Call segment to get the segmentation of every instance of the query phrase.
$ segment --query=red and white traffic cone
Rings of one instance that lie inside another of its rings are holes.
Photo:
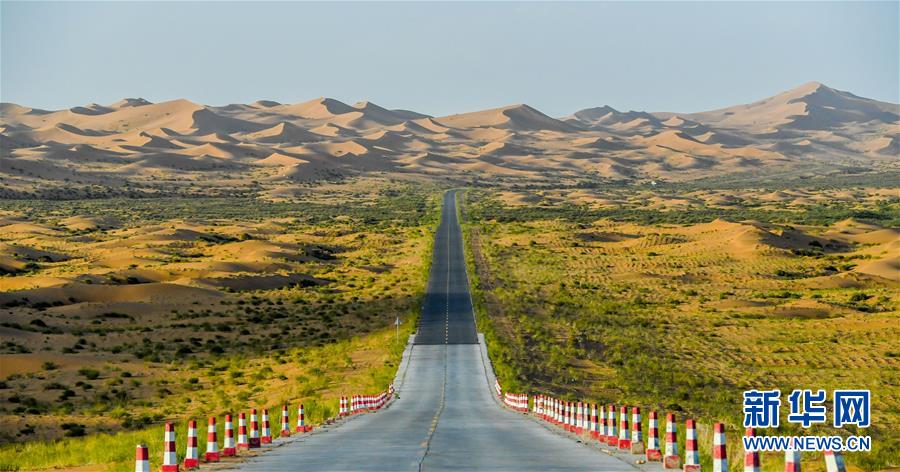
[[[576,420],[575,431],[577,435],[582,435],[584,431],[583,425],[584,421],[583,406],[583,402],[577,402],[576,407]]]
[[[349,414],[347,403],[347,399],[345,396],[341,396],[339,400],[339,416],[341,417],[345,416]]]
[[[824,456],[826,468],[826,472],[846,472],[846,468],[844,460],[841,453],[837,451],[824,451]]]
[[[720,423],[714,423],[713,449],[712,453],[713,463],[713,472],[728,472],[727,457],[726,444],[725,429],[724,424]]]
[[[136,445],[135,466],[135,472],[150,472],[149,454],[148,449],[146,445]]]
[[[188,424],[186,453],[183,465],[185,469],[193,469],[199,467],[199,455],[198,451],[197,428],[195,420],[189,420]]]
[[[602,443],[606,442],[608,435],[608,426],[606,416],[606,407],[602,405],[599,405],[599,416],[598,420],[600,424],[600,431],[598,435],[598,440]]]
[[[576,402],[569,402],[569,431],[573,432],[577,432],[576,423]]]
[[[648,461],[662,461],[662,456],[660,448],[660,442],[657,411],[650,411],[648,418],[648,435],[646,457]]]
[[[249,449],[257,448],[261,448],[261,442],[259,434],[259,423],[258,418],[257,411],[254,407],[251,411],[250,419],[249,442]]]
[[[590,436],[592,429],[591,422],[592,418],[591,413],[591,405],[588,401],[583,404],[583,427],[586,435]]]
[[[628,411],[626,406],[622,406],[620,409],[620,425],[619,436],[617,444],[618,449],[623,450],[630,450],[631,446],[630,430],[629,425]]]
[[[630,451],[633,454],[643,454],[645,451],[642,432],[642,421],[639,407],[632,407],[632,429]]]
[[[272,438],[270,422],[268,413],[268,409],[263,409],[262,418],[262,428],[261,443],[268,444],[272,443]]]
[[[744,472],[760,472],[760,457],[758,451],[752,451],[749,450],[745,451],[744,466]],[[755,436],[755,428],[747,428],[744,434],[748,437],[751,437]]]
[[[285,403],[282,410],[282,416],[280,436],[283,437],[287,437],[291,435],[288,407]]]
[[[164,444],[163,463],[161,469],[162,472],[178,472],[179,468],[177,459],[175,439],[175,432],[173,423],[168,422],[165,423]]]
[[[599,437],[598,424],[598,411],[597,404],[591,404],[590,419],[590,439],[596,439]]]
[[[225,434],[223,443],[222,456],[230,457],[231,456],[235,456],[237,447],[235,443],[233,423],[232,417],[229,413],[225,418]]]
[[[608,415],[607,419],[609,427],[607,441],[607,445],[614,448],[618,446],[618,438],[616,422],[616,413],[614,405],[609,405],[608,410]]]
[[[207,437],[207,446],[205,456],[205,462],[218,462],[220,459],[217,436],[216,418],[214,417],[209,417]]]
[[[675,421],[674,414],[668,412],[666,419],[665,450],[665,454],[663,458],[663,467],[666,469],[681,469],[681,460],[678,454],[677,437],[677,427]]]
[[[246,414],[242,412],[239,414],[238,431],[237,450],[246,450],[250,449],[248,432],[246,420]]]
[[[685,463],[683,469],[684,472],[694,472],[700,470],[699,454],[698,449],[696,427],[695,421],[692,419],[687,419],[686,424]]]
[[[305,425],[305,418],[304,407],[301,403],[298,408],[298,416],[297,421],[296,432],[304,433],[309,431],[309,427]]]
[[[566,402],[560,399],[557,399],[556,404],[556,408],[557,412],[556,417],[556,424],[564,429],[566,428]]]
[[[785,465],[784,472],[801,472],[801,459],[799,451],[789,449],[785,451]]]

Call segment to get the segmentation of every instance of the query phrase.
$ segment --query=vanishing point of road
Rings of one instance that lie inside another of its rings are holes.
[[[445,193],[441,222],[436,234],[431,272],[417,334],[400,367],[395,384],[399,397],[387,408],[376,413],[359,415],[307,435],[297,436],[282,446],[250,459],[238,467],[246,471],[322,471],[494,470],[507,471],[536,470],[572,470],[615,471],[636,470],[632,465],[563,436],[520,413],[502,408],[493,395],[493,374],[476,332],[456,206],[456,191]]]

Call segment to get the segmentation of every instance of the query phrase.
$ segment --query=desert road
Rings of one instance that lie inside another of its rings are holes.
[[[442,219],[436,234],[431,272],[418,332],[399,370],[395,384],[399,397],[387,408],[376,413],[359,415],[335,425],[302,436],[240,465],[244,471],[361,470],[393,471],[412,470],[576,470],[613,471],[636,470],[632,465],[555,433],[521,414],[501,408],[492,393],[493,375],[485,360],[486,355],[476,333],[463,252],[461,233],[456,210],[456,192],[445,193]]]

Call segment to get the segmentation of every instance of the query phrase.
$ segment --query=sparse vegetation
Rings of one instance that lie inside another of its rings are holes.
[[[2,235],[0,244],[67,253],[38,272],[0,278],[0,310],[8,327],[30,334],[4,343],[4,354],[34,357],[14,358],[18,371],[2,381],[14,389],[1,396],[3,426],[0,442],[15,443],[0,447],[0,468],[16,466],[22,469],[116,463],[113,470],[129,468],[135,438],[159,429],[162,421],[234,412],[251,406],[277,408],[284,402],[306,404],[307,420],[314,422],[332,414],[334,398],[348,390],[378,392],[392,379],[406,338],[394,342],[393,320],[399,315],[403,321],[402,334],[413,328],[424,289],[431,248],[429,228],[438,217],[439,194],[432,187],[398,185],[398,190],[354,190],[338,200],[343,203],[315,202],[270,203],[247,199],[205,199],[2,202],[3,207],[48,230],[36,239],[27,233]],[[113,228],[70,231],[60,222],[67,217],[101,213],[119,221]],[[64,278],[72,289],[53,299],[44,299],[43,278]],[[90,303],[94,286],[105,294],[127,294],[101,307]],[[92,449],[99,434],[122,446],[116,451]],[[206,285],[202,293],[171,281],[185,276]],[[78,446],[75,452],[63,450],[54,439],[65,438]],[[131,297],[128,293],[155,293],[164,295]]]
[[[872,454],[848,454],[848,461],[870,471],[896,464],[900,413],[891,406],[900,402],[891,347],[899,334],[900,300],[889,272],[879,272],[878,265],[844,267],[839,261],[890,258],[890,243],[896,236],[847,217],[865,213],[870,224],[889,225],[900,217],[898,203],[857,210],[843,205],[799,211],[769,206],[766,210],[738,211],[692,207],[691,211],[624,209],[601,210],[564,203],[508,208],[492,192],[474,191],[467,193],[465,234],[479,322],[489,341],[490,354],[502,383],[513,391],[544,392],[574,399],[641,406],[729,424],[734,432],[740,429],[741,391],[752,388],[780,388],[783,392],[798,388],[871,388],[880,408],[873,407],[873,427],[868,430],[877,446]],[[774,455],[765,461],[775,470],[780,459]],[[827,427],[813,428],[813,434],[829,431]],[[815,246],[815,253],[797,250]]]

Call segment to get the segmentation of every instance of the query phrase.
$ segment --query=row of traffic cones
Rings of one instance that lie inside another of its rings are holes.
[[[528,394],[523,394],[503,393],[503,401],[506,405],[512,409],[517,411],[528,412],[529,398]]]
[[[681,469],[685,471],[700,471],[700,464],[695,419],[686,419],[684,464],[679,456],[677,438],[677,427],[674,413],[666,413],[665,448],[661,450],[657,411],[650,411],[648,418],[648,433],[645,445],[642,430],[641,411],[639,407],[631,407],[629,422],[628,407],[622,406],[618,409],[619,421],[617,425],[615,405],[609,405],[605,408],[601,405],[567,401],[538,394],[533,400],[532,412],[541,419],[559,426],[578,435],[586,434],[609,447],[634,454],[643,454],[647,461],[661,461],[664,469]],[[724,424],[715,422],[713,444],[713,471],[718,472],[728,471]],[[826,472],[846,472],[843,458],[839,452],[825,451]],[[798,451],[785,451],[785,472],[800,472],[800,456]],[[760,457],[757,451],[748,451],[745,455],[745,472],[760,472]],[[755,436],[754,428],[747,428],[746,436]],[[500,393],[499,383],[496,387]]]
[[[261,434],[256,408],[250,411],[250,424],[249,433],[245,412],[238,415],[238,427],[237,442],[235,438],[232,414],[225,415],[225,435],[222,450],[219,449],[217,433],[216,417],[209,417],[207,433],[207,444],[204,460],[208,462],[219,462],[221,457],[237,456],[239,450],[248,450],[258,448],[263,444],[272,443],[272,437],[267,409],[263,409]],[[179,472],[179,467],[175,446],[175,431],[173,423],[165,423],[163,464],[160,472]],[[197,469],[200,464],[198,449],[197,426],[195,420],[188,420],[187,443],[183,469]],[[147,445],[138,445],[136,449],[135,472],[149,472],[149,457]],[[302,433],[311,431],[312,427],[305,424],[304,405],[298,407],[295,432]],[[284,405],[282,409],[282,418],[280,436],[285,437],[292,435],[289,421],[288,406]]]
[[[339,416],[342,417],[368,411],[375,411],[380,409],[386,405],[394,395],[394,389],[393,384],[390,384],[387,390],[382,392],[377,395],[354,395],[350,397],[342,396],[339,401]]]

